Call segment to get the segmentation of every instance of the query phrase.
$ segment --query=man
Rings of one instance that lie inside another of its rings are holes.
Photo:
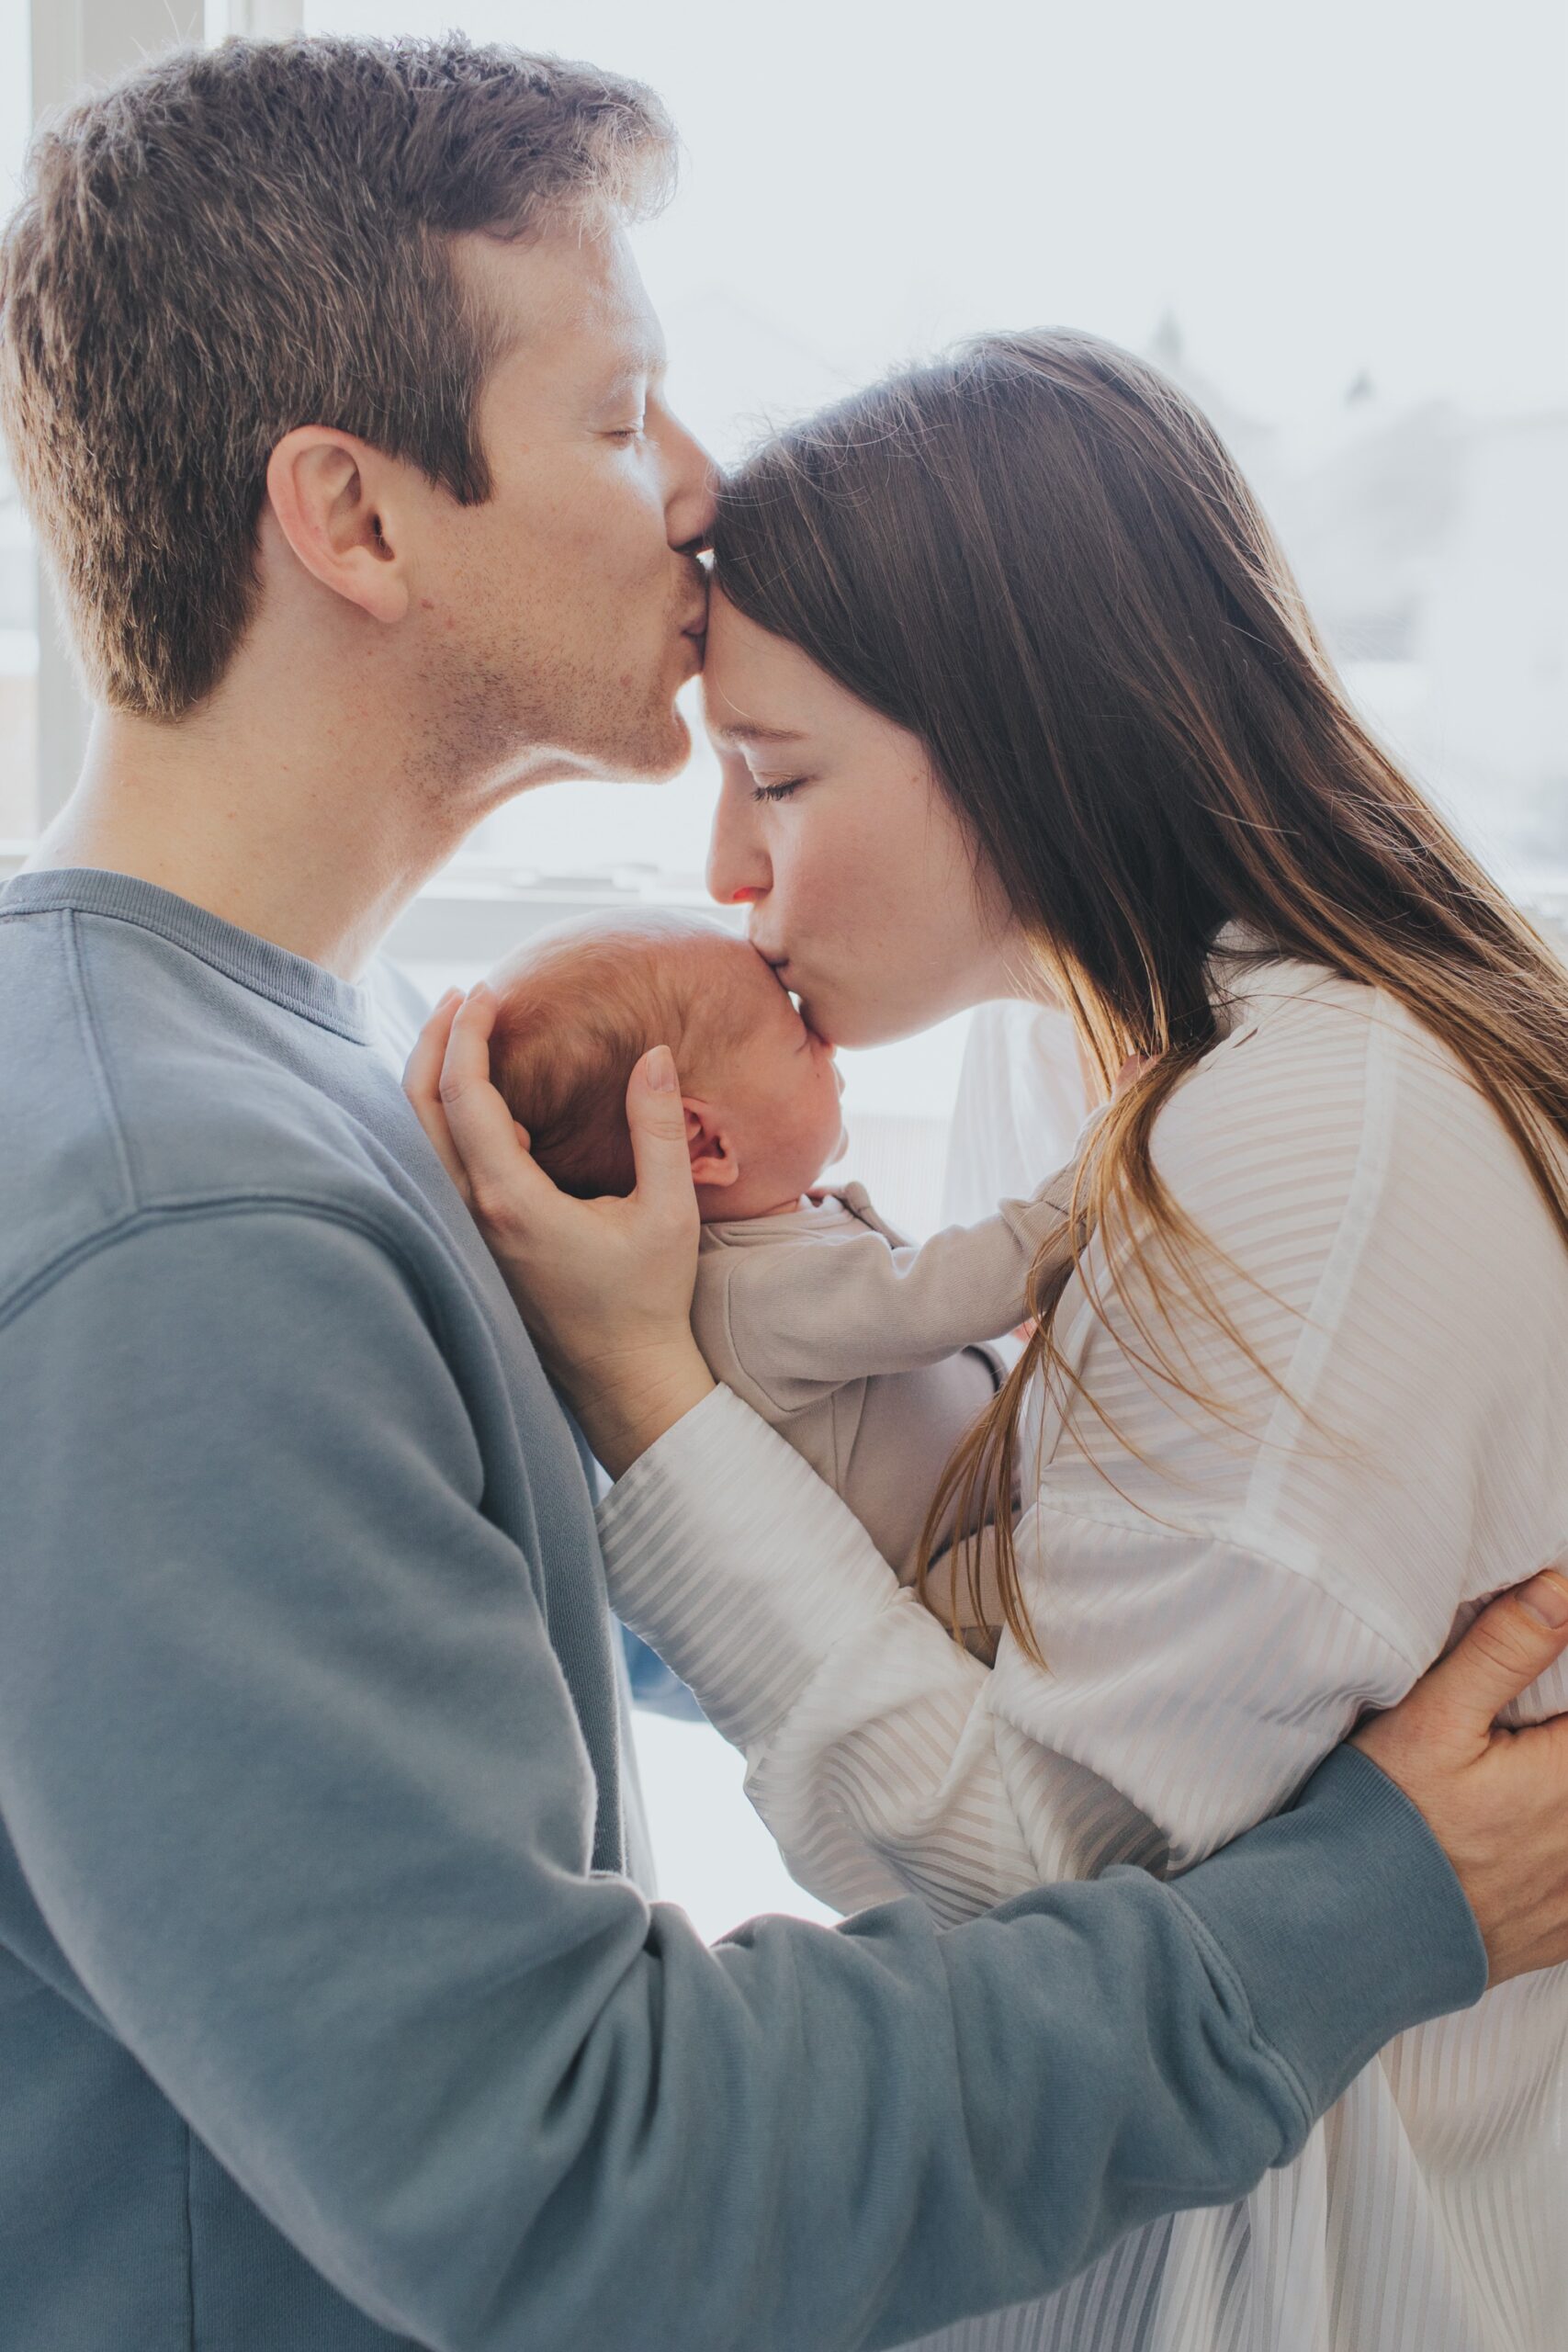
[[[100,715],[77,794],[0,904],[0,2343],[10,2352],[337,2352],[388,2344],[557,2349],[883,2345],[1049,2287],[1151,2212],[1243,2193],[1391,2033],[1568,1950],[1568,1762],[1555,1731],[1493,1740],[1491,1718],[1568,1640],[1516,1601],[1372,1739],[1434,1827],[1361,1756],[1334,1758],[1296,1809],[1170,1888],[1137,1873],[1037,1894],[943,1937],[908,1903],[833,1931],[767,1920],[712,1952],[626,1876],[618,1683],[583,1464],[496,1272],[374,1043],[359,975],[395,911],[488,808],[548,777],[673,771],[686,746],[673,695],[698,662],[708,469],[660,400],[660,352],[618,224],[659,190],[671,137],[649,95],[604,75],[480,51],[313,41],[157,62],[46,137],[6,248],[0,386],[14,457],[69,604]],[[1568,1614],[1568,1587],[1540,1577],[1536,1608]]]

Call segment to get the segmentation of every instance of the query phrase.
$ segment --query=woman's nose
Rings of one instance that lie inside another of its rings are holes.
[[[773,878],[766,855],[761,844],[749,837],[743,822],[737,822],[722,798],[715,818],[706,868],[706,884],[711,897],[720,904],[751,904],[767,896]]]

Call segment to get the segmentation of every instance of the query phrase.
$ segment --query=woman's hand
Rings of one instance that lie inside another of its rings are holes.
[[[1474,1912],[1488,1952],[1492,1983],[1568,1960],[1568,1714],[1517,1732],[1497,1727],[1496,1717],[1551,1666],[1568,1645],[1568,1578],[1551,1569],[1490,1603],[1451,1653],[1430,1670],[1397,1707],[1363,1724],[1353,1740],[1417,1805],[1447,1853]]]
[[[689,1321],[700,1226],[676,1071],[668,1046],[656,1046],[635,1067],[626,1100],[637,1182],[630,1197],[580,1201],[559,1192],[528,1153],[528,1137],[489,1080],[489,1041],[496,1012],[495,994],[483,984],[463,999],[451,990],[432,1012],[409,1059],[402,1084],[422,1124],[471,1210],[546,1363],[572,1404],[594,1453],[615,1477],[715,1386],[693,1339]]]

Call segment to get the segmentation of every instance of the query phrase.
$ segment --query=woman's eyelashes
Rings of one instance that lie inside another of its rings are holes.
[[[784,800],[796,791],[807,779],[803,777],[770,784],[753,783],[752,794],[755,802],[773,802]]]

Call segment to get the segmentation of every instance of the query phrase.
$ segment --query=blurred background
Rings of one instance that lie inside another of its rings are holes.
[[[665,96],[686,141],[682,187],[671,211],[637,235],[642,266],[670,336],[671,401],[722,461],[777,422],[972,330],[1055,322],[1088,327],[1153,356],[1209,411],[1262,494],[1356,701],[1510,888],[1539,901],[1568,889],[1568,21],[1559,0],[1320,0],[1311,10],[1245,0],[795,0],[787,10],[713,0],[467,0],[467,34],[585,57],[649,80]],[[688,773],[672,785],[546,787],[501,812],[403,922],[396,944],[422,981],[473,977],[523,930],[577,906],[627,899],[697,902],[715,769],[700,741]],[[167,40],[306,30],[432,35],[453,21],[443,0],[0,0],[0,177],[12,192],[33,114]],[[69,787],[84,717],[9,480],[0,481],[0,856],[16,854]],[[711,1933],[765,1904],[805,1909],[739,1796],[736,1763],[706,1731],[650,1719],[643,1746],[666,1883]],[[967,1021],[878,1052],[846,1057],[852,1159],[887,1215],[921,1232],[940,1217]]]

